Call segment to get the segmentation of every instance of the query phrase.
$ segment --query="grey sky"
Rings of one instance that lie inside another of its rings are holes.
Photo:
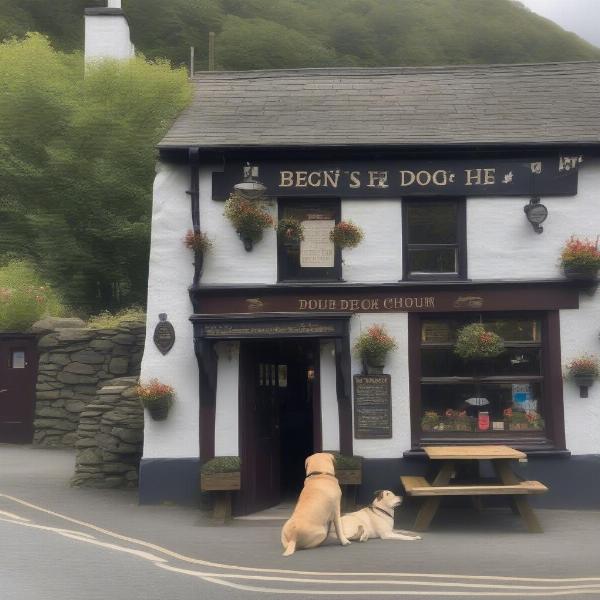
[[[600,0],[519,0],[531,10],[555,22],[565,29],[575,33],[584,39],[600,47]]]

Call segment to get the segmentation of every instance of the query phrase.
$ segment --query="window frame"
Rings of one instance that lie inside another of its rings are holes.
[[[529,311],[496,311],[488,313],[478,311],[468,312],[473,315],[485,315],[515,318],[523,317],[539,319],[541,324],[541,377],[537,378],[541,385],[541,394],[542,412],[545,422],[545,431],[511,431],[461,432],[455,431],[435,432],[421,431],[421,421],[423,408],[421,396],[421,387],[423,378],[421,374],[421,333],[422,321],[433,317],[448,318],[456,317],[456,313],[409,313],[409,378],[411,426],[411,448],[417,450],[426,445],[481,444],[506,444],[526,450],[553,451],[566,451],[564,423],[563,388],[561,365],[560,336],[560,320],[558,311],[537,312]],[[489,382],[508,381],[518,381],[519,376],[512,377],[491,378]],[[537,379],[532,377],[520,377],[520,379]]]
[[[404,197],[402,201],[402,248],[403,280],[412,281],[434,281],[467,280],[467,241],[466,218],[466,197]],[[409,244],[408,210],[409,206],[429,202],[447,203],[452,202],[457,205],[457,244]],[[443,247],[457,247],[457,273],[427,273],[409,274],[409,249],[443,248]]]
[[[337,247],[334,248],[334,266],[332,267],[333,277],[288,277],[283,263],[287,259],[282,242],[277,234],[277,279],[278,283],[292,283],[303,282],[310,283],[343,281],[342,276],[342,258],[341,249]],[[338,224],[341,220],[341,198],[278,198],[278,220],[284,218],[285,209],[290,207],[295,208],[303,208],[319,210],[324,207],[333,208],[335,223]]]

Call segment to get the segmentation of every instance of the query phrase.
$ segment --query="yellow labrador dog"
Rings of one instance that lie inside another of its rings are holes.
[[[334,463],[334,455],[327,453],[317,453],[308,457],[305,462],[306,478],[296,506],[290,519],[284,524],[281,535],[281,541],[284,548],[283,556],[288,556],[294,553],[296,549],[304,549],[313,548],[321,544],[327,537],[332,521],[339,539],[342,545],[350,544],[342,529],[340,508],[341,498],[341,490],[335,474]]]
[[[408,531],[394,530],[394,511],[402,502],[402,498],[387,490],[377,490],[375,494],[375,498],[369,506],[358,511],[341,516],[342,526],[345,536],[349,539],[363,542],[371,538],[390,539],[411,541],[423,539],[418,535]]]

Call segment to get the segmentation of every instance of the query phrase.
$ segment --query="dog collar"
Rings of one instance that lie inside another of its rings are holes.
[[[327,475],[336,478],[334,474],[325,472],[320,472],[316,471],[308,474],[307,473],[306,479],[307,479],[312,476],[317,475]]]
[[[385,514],[386,515],[391,518],[394,519],[394,515],[378,507],[371,505],[368,507],[373,511],[378,511]]]

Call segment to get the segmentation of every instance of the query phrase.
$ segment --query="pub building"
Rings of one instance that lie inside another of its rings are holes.
[[[376,488],[399,490],[401,474],[424,474],[429,466],[421,447],[438,444],[506,444],[525,451],[529,459],[518,466],[525,478],[543,481],[551,491],[537,502],[552,507],[600,507],[600,430],[600,382],[590,387],[587,399],[575,383],[562,377],[566,363],[584,354],[600,354],[600,300],[593,283],[565,278],[558,257],[570,236],[595,239],[600,229],[600,63],[577,63],[364,69],[356,68],[201,73],[194,75],[195,98],[160,143],[154,191],[148,298],[148,336],[142,367],[142,381],[155,378],[174,387],[176,398],[167,421],[146,420],[140,487],[140,502],[197,502],[199,466],[214,456],[240,456],[242,473],[234,510],[243,515],[273,505],[301,488],[305,456],[324,449],[363,457],[360,499],[365,502]],[[224,214],[225,202],[233,191],[269,212],[274,224],[289,217],[302,224],[304,239],[288,239],[269,226],[259,241],[243,238]],[[499,356],[471,363],[454,353],[457,331],[474,322],[501,336],[506,350]],[[398,346],[387,355],[382,375],[366,376],[353,347],[358,336],[374,324],[382,325]],[[342,220],[360,226],[365,237],[357,247],[341,249],[330,240],[331,229]],[[204,232],[213,243],[207,252],[195,255],[183,242],[188,230]]]

